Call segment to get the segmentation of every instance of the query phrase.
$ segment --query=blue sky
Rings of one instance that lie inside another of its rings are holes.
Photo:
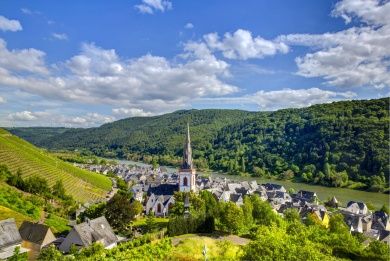
[[[313,1],[226,1],[130,0],[124,1],[2,1],[0,9],[0,126],[58,126],[91,127],[126,117],[155,115],[181,109],[228,108],[251,110],[274,110],[282,108],[299,107],[339,100],[376,98],[389,96],[390,78],[389,67],[390,17],[390,5],[389,1],[369,0]]]

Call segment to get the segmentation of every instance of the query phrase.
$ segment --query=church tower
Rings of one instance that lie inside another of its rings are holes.
[[[183,153],[183,160],[181,166],[179,170],[179,190],[182,192],[186,192],[195,191],[196,189],[195,177],[196,171],[193,165],[192,158],[192,152],[190,138],[189,124],[187,124],[187,132]]]

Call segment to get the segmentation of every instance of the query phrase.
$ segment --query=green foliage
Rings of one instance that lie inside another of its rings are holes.
[[[185,210],[184,207],[185,198],[188,196],[189,198],[190,206],[189,210],[191,214],[195,215],[200,214],[204,214],[206,210],[206,205],[204,200],[195,193],[193,192],[185,193],[187,192],[175,192],[175,203],[171,209],[170,214],[174,215],[181,216],[183,215]]]
[[[11,261],[27,261],[28,259],[27,253],[22,253],[21,255],[20,251],[20,247],[19,246],[15,248],[14,251],[13,255],[6,260]]]
[[[146,232],[154,232],[156,230],[157,226],[157,224],[155,216],[153,212],[149,212],[149,214],[147,215],[145,227],[146,228]]]
[[[82,223],[85,219],[85,218],[94,219],[104,215],[106,210],[106,202],[99,202],[101,203],[94,204],[88,207],[85,211],[80,214],[79,219]]]
[[[53,245],[49,246],[49,247],[42,249],[37,259],[39,261],[61,261],[66,260],[66,259],[58,249]]]
[[[55,233],[59,233],[61,234],[70,230],[70,228],[68,225],[68,219],[61,217],[51,213],[50,212],[45,220],[45,224],[51,227],[52,231]]]
[[[287,221],[292,223],[293,222],[299,222],[300,220],[300,216],[298,210],[294,208],[289,208],[284,212],[284,216]]]
[[[245,229],[244,219],[244,215],[243,210],[234,203],[232,202],[226,202],[228,203],[224,203],[222,207],[222,211],[220,219],[220,225],[222,226],[223,230],[228,231],[226,232],[237,234],[241,232]]]
[[[258,224],[265,225],[270,225],[274,223],[278,223],[280,220],[279,216],[275,213],[269,203],[260,199],[259,195],[254,195],[250,197],[252,202],[253,208],[253,217],[254,221]]]
[[[9,170],[7,166],[3,164],[0,164],[0,182],[3,181],[7,181],[12,174]]]
[[[33,177],[28,177],[24,182],[24,190],[27,192],[34,194],[45,195],[49,195],[50,193],[50,188],[46,179],[38,176],[31,176]]]
[[[381,211],[389,215],[390,211],[389,212],[389,207],[388,207],[385,205],[383,205],[380,210]]]
[[[52,194],[57,197],[62,199],[66,199],[66,193],[62,180],[59,180],[53,185],[52,190]]]
[[[117,193],[109,200],[106,207],[105,216],[112,227],[120,231],[126,231],[129,226],[131,221],[134,219],[135,215],[134,209],[131,207],[129,199],[126,194]]]
[[[35,219],[38,219],[40,215],[40,208],[30,201],[28,197],[23,195],[24,194],[17,191],[17,190],[11,187],[9,187],[5,185],[0,185],[0,205],[4,206],[20,213]]]
[[[214,231],[214,218],[210,217],[205,217],[204,215],[198,214],[199,215],[179,216],[174,216],[169,218],[168,229],[168,234],[171,236],[175,236],[185,234],[202,232],[203,233],[210,233]]]

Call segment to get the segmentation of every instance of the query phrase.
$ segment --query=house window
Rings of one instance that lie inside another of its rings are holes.
[[[188,181],[187,177],[184,177],[183,180],[183,186],[188,186]]]
[[[157,206],[157,213],[161,213],[161,207],[162,209],[160,202]]]

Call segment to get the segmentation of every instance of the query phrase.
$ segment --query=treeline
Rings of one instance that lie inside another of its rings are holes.
[[[282,178],[296,178],[305,182],[337,187],[361,188],[376,191],[384,191],[388,186],[389,168],[389,99],[379,99],[381,100],[343,102],[321,105],[317,105],[303,109],[292,109],[279,111],[224,128],[213,142],[213,150],[206,154],[210,167],[214,169],[220,169],[235,174],[249,172],[256,176],[276,176]]]
[[[328,186],[343,187],[376,191],[384,191],[388,190],[389,164],[389,98],[373,100],[347,101],[316,105],[301,109],[287,109],[274,112],[249,112],[233,110],[198,110],[180,111],[159,116],[130,118],[88,129],[72,129],[44,139],[36,140],[31,132],[40,131],[35,129],[11,129],[12,132],[27,138],[32,142],[50,149],[64,149],[73,150],[86,149],[99,156],[140,160],[150,163],[156,162],[161,165],[179,165],[181,156],[187,120],[190,124],[194,158],[197,167],[201,169],[210,169],[238,175],[245,174],[286,179],[296,179],[300,181]]]

